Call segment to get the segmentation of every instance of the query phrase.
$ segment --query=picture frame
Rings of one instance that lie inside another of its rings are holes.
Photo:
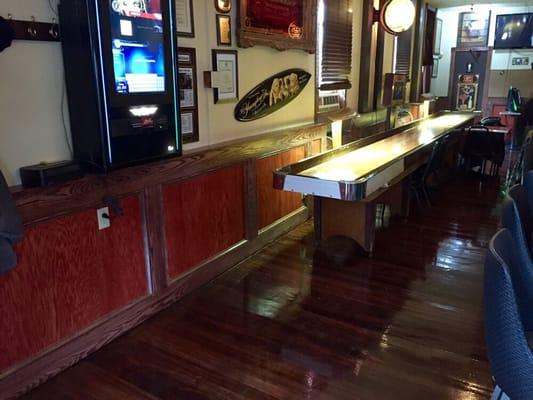
[[[434,55],[436,56],[440,56],[441,54],[442,29],[443,25],[443,20],[439,18],[436,19],[435,27],[434,48]]]
[[[183,143],[185,144],[199,141],[198,116],[198,92],[196,66],[196,51],[194,48],[182,47],[178,47],[178,70],[179,88],[180,110]]]
[[[271,3],[266,1],[239,0],[239,11],[237,37],[239,47],[245,48],[260,45],[271,47],[278,50],[299,49],[312,53],[316,51],[316,18],[317,0],[288,1]]]
[[[194,26],[194,21],[193,0],[175,0],[176,16],[176,25],[177,35],[180,37],[195,37]]]
[[[487,13],[469,12],[464,12],[459,14],[459,19],[457,39],[457,47],[479,47],[486,46],[488,42],[490,23],[490,17],[491,13],[489,10]]]
[[[231,21],[231,17],[229,15],[225,15],[217,14],[216,17],[217,44],[219,46],[232,46]]]
[[[432,71],[431,78],[437,78],[438,76],[439,60],[438,58],[434,58],[433,61]]]
[[[225,14],[230,12],[232,7],[232,0],[214,0],[216,12],[223,13]]]
[[[457,92],[456,105],[456,109],[460,111],[474,111],[477,107],[478,91],[479,79],[479,75],[475,74],[463,74],[458,76]]]
[[[214,49],[212,52],[212,59],[213,71],[220,72],[224,72],[221,79],[223,86],[214,89],[214,104],[221,103],[235,102],[239,99],[238,78],[238,54],[236,50],[222,50]]]

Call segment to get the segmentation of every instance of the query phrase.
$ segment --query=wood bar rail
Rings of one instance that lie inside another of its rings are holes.
[[[311,125],[267,134],[186,153],[182,156],[118,170],[106,175],[91,175],[63,185],[36,189],[13,188],[12,192],[26,228],[25,238],[16,248],[19,263],[13,271],[0,276],[0,301],[2,305],[0,323],[0,398],[14,398],[43,382],[233,266],[279,236],[309,218],[307,208],[303,206],[301,195],[274,190],[272,182],[272,170],[327,150],[327,125]],[[104,206],[103,199],[107,196],[117,197],[123,216],[111,215],[111,228],[98,231],[96,209]]]

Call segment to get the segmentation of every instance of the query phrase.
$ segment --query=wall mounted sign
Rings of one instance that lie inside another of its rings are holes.
[[[457,110],[464,111],[472,111],[476,109],[477,101],[478,84],[479,80],[479,75],[475,74],[463,74],[459,75],[458,84],[457,94],[456,105]]]
[[[266,116],[278,110],[286,105],[299,95],[310,80],[311,74],[301,69],[290,69],[279,73],[265,80],[255,87],[242,98],[235,108],[234,113],[235,119],[243,122],[255,120]]]
[[[239,17],[238,40],[240,47],[250,47],[256,45],[263,45],[275,48],[279,50],[294,49],[302,49],[310,53],[315,53],[316,21],[317,0],[240,0],[239,5]]]

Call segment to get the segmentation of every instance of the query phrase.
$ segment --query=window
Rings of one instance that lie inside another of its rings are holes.
[[[412,29],[408,29],[407,31],[403,32],[396,36],[395,43],[394,65],[393,69],[394,73],[403,74],[409,76],[410,73],[411,55]]]
[[[321,91],[342,90],[351,88],[350,77],[351,73],[352,39],[352,15],[351,0],[319,0],[318,5],[318,15],[317,19],[318,29],[318,60],[319,64],[318,73],[318,86]]]

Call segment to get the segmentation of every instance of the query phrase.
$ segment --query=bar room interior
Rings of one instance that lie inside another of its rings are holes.
[[[143,400],[402,400],[532,400],[533,391],[533,0],[77,0],[0,0],[0,348],[0,400],[136,399]]]

